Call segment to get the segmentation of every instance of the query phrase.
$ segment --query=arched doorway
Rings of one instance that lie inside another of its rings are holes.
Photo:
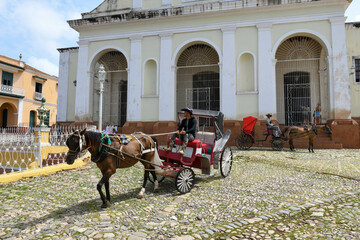
[[[99,119],[99,86],[98,73],[100,64],[103,64],[107,73],[104,85],[103,102],[103,111],[102,115],[103,119],[103,126],[109,125],[118,126],[122,127],[126,121],[127,103],[127,84],[128,76],[127,69],[128,65],[125,56],[121,52],[117,51],[109,51],[101,56],[94,66],[93,93],[93,121],[98,123]]]
[[[7,126],[8,114],[8,110],[6,107],[4,110],[3,108],[2,115],[2,128],[6,128]]]
[[[328,84],[327,63],[325,50],[319,42],[312,38],[307,36],[295,36],[289,38],[281,44],[277,50],[276,55],[277,62],[276,65],[276,80],[277,102],[277,116],[279,123],[289,125],[307,125],[313,123],[313,113],[317,105],[320,104],[322,108],[322,118],[325,122],[329,115],[328,92]]]
[[[219,71],[219,57],[216,51],[211,47],[205,44],[199,43],[187,47],[180,55],[177,62],[177,88],[176,86],[177,102],[176,107],[178,112],[181,108],[190,107],[194,109],[211,110],[220,110],[220,94]]]

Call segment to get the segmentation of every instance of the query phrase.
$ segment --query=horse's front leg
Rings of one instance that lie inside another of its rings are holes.
[[[110,202],[110,196],[109,183],[109,179],[106,183],[105,181],[105,186],[106,196],[106,200]]]
[[[310,139],[310,144],[312,153],[314,153],[314,141]],[[310,150],[310,149],[309,148],[309,150]]]
[[[290,149],[291,151],[295,151],[293,143],[293,141],[291,138],[289,141]]]
[[[156,175],[155,170],[154,168],[151,172],[152,175],[154,180],[154,191],[153,189],[154,193],[156,193],[158,192],[158,181]]]
[[[110,206],[111,206],[110,201],[109,183],[109,179],[111,175],[109,176],[106,174],[107,175],[103,175],[103,176],[97,185],[97,189],[100,195],[101,199],[103,203],[101,206],[102,208],[106,208]],[[102,191],[102,187],[105,182],[106,193],[107,195],[107,199],[105,196],[103,192]]]
[[[144,179],[143,184],[141,190],[138,195],[138,198],[141,199],[144,197],[145,189],[148,177],[149,177],[149,171],[145,170],[144,173]]]

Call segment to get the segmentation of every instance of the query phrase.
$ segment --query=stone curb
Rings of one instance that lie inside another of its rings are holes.
[[[82,157],[77,159],[72,165],[68,165],[67,163],[64,163],[46,167],[30,170],[28,170],[6,174],[2,174],[0,177],[0,184],[3,184],[17,181],[22,179],[40,176],[48,175],[56,173],[60,171],[69,170],[81,167],[87,164],[90,160],[90,153],[88,152]]]

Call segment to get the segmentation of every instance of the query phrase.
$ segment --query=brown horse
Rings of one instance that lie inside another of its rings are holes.
[[[91,160],[96,163],[97,167],[101,170],[103,176],[97,185],[97,189],[103,203],[101,207],[106,208],[110,206],[110,201],[109,178],[115,173],[117,168],[129,168],[137,163],[139,158],[144,160],[140,162],[144,165],[145,170],[144,175],[144,179],[141,191],[138,195],[138,198],[143,198],[148,177],[150,171],[154,180],[154,192],[157,192],[158,184],[154,170],[155,169],[154,165],[162,165],[157,160],[156,140],[142,133],[132,134],[128,138],[132,138],[126,145],[121,143],[121,139],[116,135],[108,135],[84,130],[82,131],[75,131],[67,140],[67,144],[69,151],[66,158],[66,162],[69,164],[73,164],[79,153],[88,150],[91,154]],[[102,191],[102,187],[105,183],[106,197]]]
[[[283,136],[285,136],[289,141],[290,149],[291,151],[295,151],[294,145],[293,143],[293,139],[299,139],[297,138],[304,139],[309,139],[309,144],[308,148],[309,152],[315,153],[314,152],[313,145],[318,133],[322,132],[326,132],[331,135],[331,131],[329,127],[325,125],[326,126],[316,126],[314,123],[312,126],[306,127],[302,127],[292,126],[288,127],[283,130]]]

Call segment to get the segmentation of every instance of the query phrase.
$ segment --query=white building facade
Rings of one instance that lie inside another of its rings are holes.
[[[97,122],[99,114],[99,81],[97,75],[99,65],[103,64],[107,72],[104,97],[103,116],[103,125],[117,125],[122,126],[127,122],[176,122],[176,112],[187,106],[196,109],[219,110],[223,112],[226,120],[237,121],[250,114],[264,120],[266,113],[271,113],[280,124],[297,125],[312,121],[312,114],[318,104],[322,107],[321,113],[323,122],[333,119],[351,119],[351,100],[344,11],[349,3],[345,0],[264,0],[212,1],[170,0],[140,0],[114,1],[106,0],[90,13],[84,13],[81,19],[69,21],[70,26],[79,32],[78,48],[60,49],[59,100],[58,122]]]

